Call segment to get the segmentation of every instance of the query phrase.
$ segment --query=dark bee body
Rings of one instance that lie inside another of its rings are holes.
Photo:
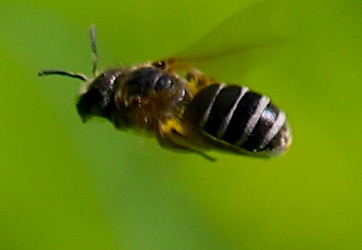
[[[245,87],[223,84],[215,81],[196,70],[189,70],[185,78],[176,73],[177,59],[171,58],[166,60],[143,64],[130,67],[110,69],[99,74],[95,73],[97,59],[94,27],[91,31],[92,48],[94,56],[93,69],[95,77],[89,80],[83,75],[60,70],[42,70],[39,75],[57,74],[70,76],[86,81],[85,87],[81,91],[77,105],[78,112],[84,121],[95,116],[107,119],[119,129],[131,128],[146,132],[156,136],[161,146],[166,148],[199,153],[208,159],[214,160],[203,152],[210,149],[220,150],[247,155],[266,157],[282,154],[287,150],[291,142],[291,137],[285,113],[271,103],[268,97],[256,93]]]
[[[269,156],[285,150],[284,146],[289,140],[289,129],[286,120],[285,113],[270,102],[269,98],[251,91],[246,87],[227,85],[221,83],[217,83],[208,86],[199,91],[190,104],[185,108],[184,119],[195,125],[199,129],[203,131],[212,137],[222,141],[233,147],[239,148],[247,154],[259,154],[262,156]]]
[[[180,113],[187,98],[189,98],[186,87],[187,83],[176,75],[167,73],[161,69],[150,64],[136,67],[132,69],[121,79],[115,94],[116,109],[113,113],[113,121],[116,127],[122,128],[125,124],[123,120],[127,120],[127,126],[135,127],[148,131],[155,131],[161,122],[165,121]]]

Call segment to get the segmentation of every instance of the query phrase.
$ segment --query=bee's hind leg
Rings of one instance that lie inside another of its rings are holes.
[[[157,138],[160,145],[165,148],[173,150],[196,153],[200,155],[206,159],[214,162],[216,159],[202,151],[206,149],[203,146],[196,143],[188,138],[185,131],[180,123],[177,119],[170,119],[165,123],[160,123],[157,134]]]

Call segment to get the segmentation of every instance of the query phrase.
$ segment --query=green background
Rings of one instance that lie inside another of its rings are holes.
[[[196,249],[362,249],[362,153],[361,149],[362,67],[362,5],[360,1],[342,1],[330,5],[322,1],[296,8],[283,4],[281,8],[257,6],[225,22],[208,37],[198,41],[230,16],[253,4],[256,0],[170,1],[125,0],[81,1],[12,1],[0,0],[0,59],[0,249]],[[205,66],[205,72],[222,80],[240,83],[267,94],[288,113],[295,140],[289,153],[279,158],[264,160],[211,152],[219,160],[213,164],[196,155],[180,154],[160,149],[156,141],[133,133],[119,133],[109,123],[96,120],[85,125],[81,123],[74,106],[80,83],[76,80],[60,77],[37,78],[37,70],[56,67],[90,74],[91,66],[88,31],[90,22],[96,24],[101,69],[109,66],[130,64],[172,55],[193,45],[197,52],[220,47],[228,42],[253,43],[280,33],[292,39],[279,49],[261,48]]]

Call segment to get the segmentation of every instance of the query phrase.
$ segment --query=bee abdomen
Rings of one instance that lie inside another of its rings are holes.
[[[282,146],[283,151],[289,139],[289,129],[286,123],[286,116],[284,112],[271,103],[268,97],[251,91],[246,87],[227,85],[221,83],[217,83],[204,88],[197,93],[185,110],[184,117],[190,122],[213,137],[255,154],[262,151],[281,151],[278,147]]]

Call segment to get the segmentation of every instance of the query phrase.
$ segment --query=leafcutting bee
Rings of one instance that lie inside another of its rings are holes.
[[[93,58],[93,77],[88,78],[82,74],[61,70],[41,70],[37,75],[63,75],[79,79],[85,82],[80,93],[77,105],[77,110],[84,123],[93,117],[100,117],[110,121],[118,130],[124,130],[129,128],[148,133],[156,137],[160,145],[167,149],[197,153],[209,160],[216,160],[204,152],[208,150],[218,150],[237,154],[261,157],[270,157],[280,155],[286,152],[291,143],[291,134],[287,119],[286,114],[270,101],[269,97],[255,92],[244,86],[232,85],[215,80],[196,69],[188,69],[184,76],[178,73],[183,61],[174,57],[127,67],[110,68],[98,74],[96,70],[98,58],[94,26],[91,26],[90,33]]]

